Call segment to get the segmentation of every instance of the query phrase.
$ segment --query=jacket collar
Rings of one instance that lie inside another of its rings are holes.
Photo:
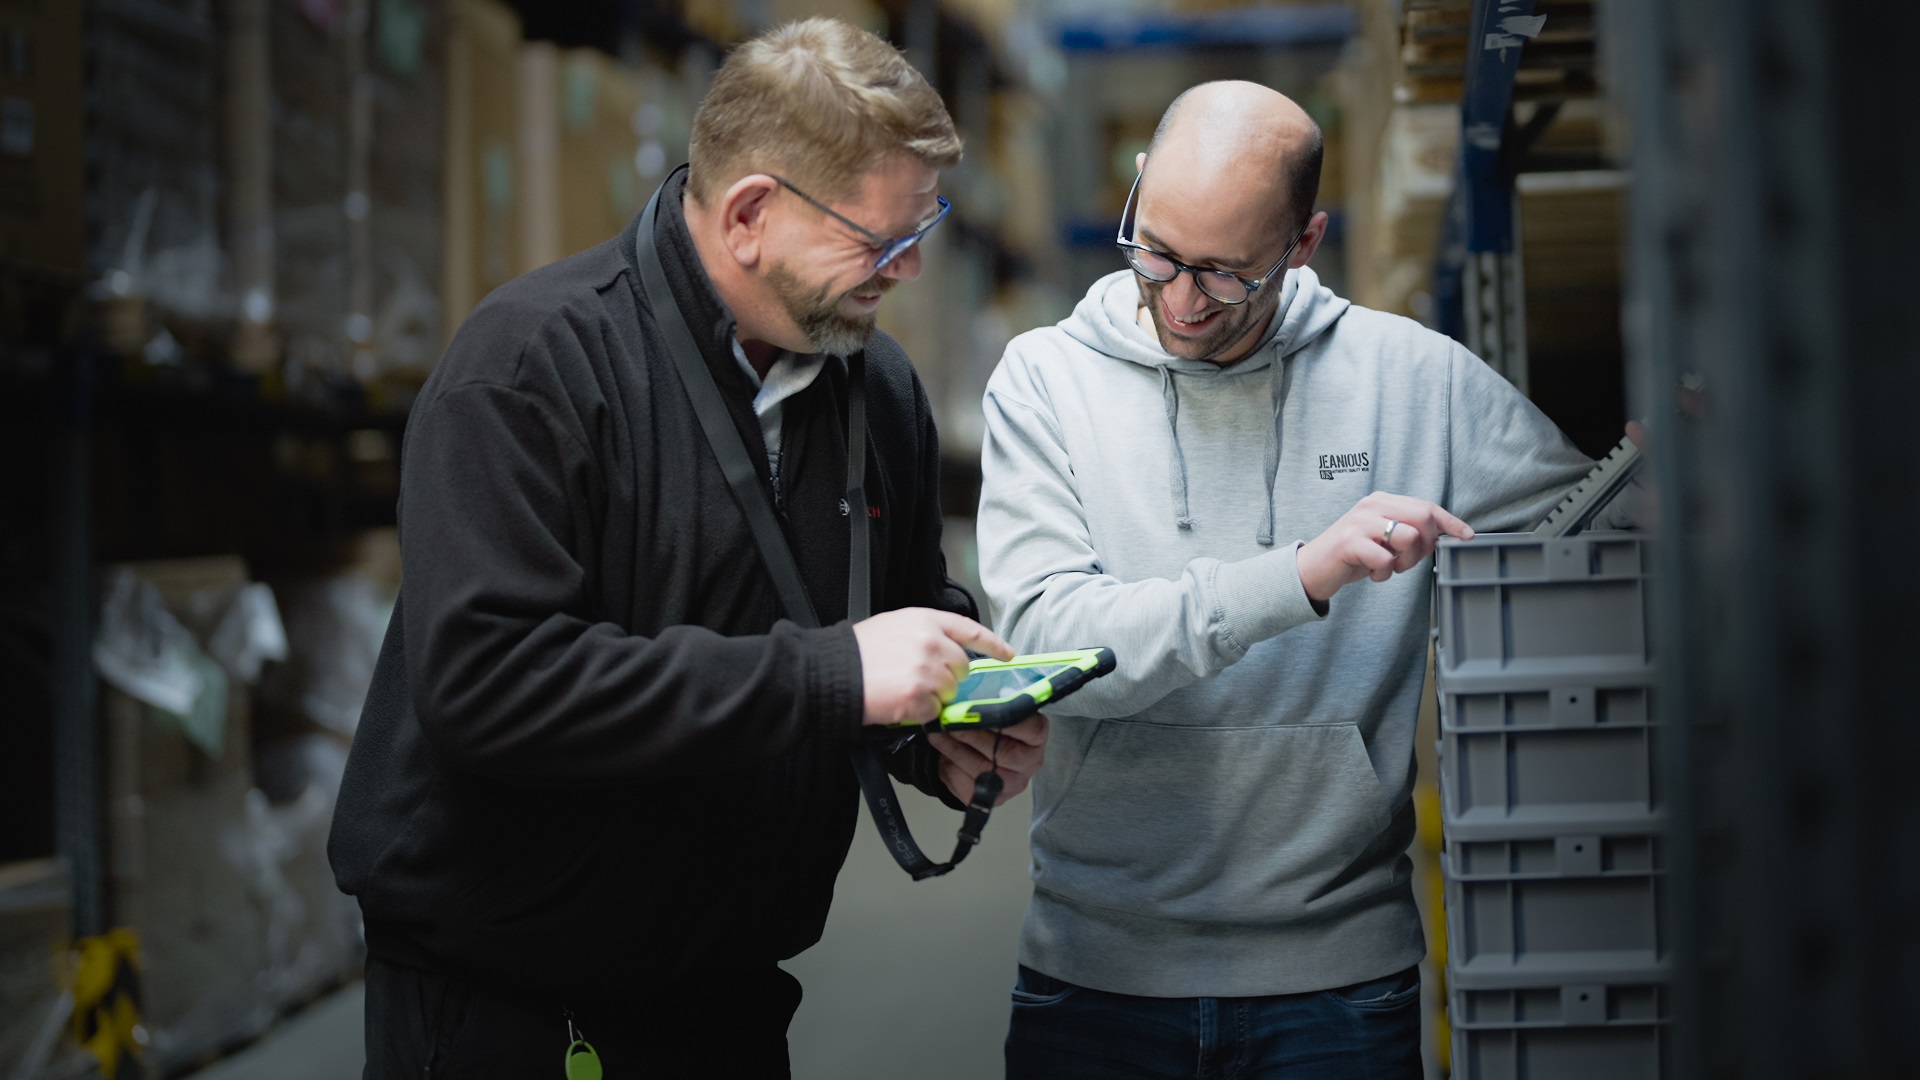
[[[689,168],[683,164],[667,177],[658,192],[654,238],[669,288],[718,385],[731,397],[754,398],[756,389],[739,369],[733,351],[738,321],[718,294],[697,253],[686,221],[682,204]],[[637,214],[623,233],[622,251],[629,264],[637,293],[639,278],[638,230],[645,214]]]

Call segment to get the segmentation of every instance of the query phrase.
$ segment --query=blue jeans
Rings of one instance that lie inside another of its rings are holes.
[[[1329,1080],[1421,1080],[1419,969],[1334,990],[1255,998],[1151,998],[1110,993],[1077,986],[1021,966],[1012,995],[1012,1016],[1006,1044],[1007,1080],[1077,1080],[1081,1078],[1149,1078]]]

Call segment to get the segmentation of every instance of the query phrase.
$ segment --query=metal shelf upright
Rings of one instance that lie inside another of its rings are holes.
[[[1515,81],[1525,43],[1539,32],[1545,16],[1534,15],[1536,0],[1475,0],[1470,26],[1461,114],[1461,137],[1454,184],[1434,273],[1433,295],[1438,328],[1462,342],[1524,392],[1528,390],[1524,291],[1515,207],[1511,112]]]

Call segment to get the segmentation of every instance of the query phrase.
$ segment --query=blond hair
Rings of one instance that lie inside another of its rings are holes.
[[[737,47],[724,61],[694,118],[690,141],[689,191],[703,204],[742,176],[758,172],[774,173],[822,199],[843,198],[856,191],[860,177],[892,155],[905,154],[933,169],[950,168],[961,160],[962,144],[940,96],[894,47],[872,34],[836,19],[816,17],[780,26]]]

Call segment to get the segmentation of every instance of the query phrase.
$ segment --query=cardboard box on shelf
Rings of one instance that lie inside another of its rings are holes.
[[[0,263],[75,278],[84,270],[85,246],[81,11],[78,3],[0,5]]]
[[[559,152],[560,48],[548,41],[528,41],[520,46],[516,66],[517,98],[516,194],[519,232],[516,273],[523,273],[554,262],[565,254],[561,239],[561,207],[559,193],[563,169]]]
[[[561,246],[566,253],[581,251],[618,234],[644,206],[654,184],[641,179],[641,109],[644,102],[640,73],[590,49],[568,51],[560,65],[559,131]],[[663,156],[652,171],[663,174],[665,164]]]
[[[992,126],[994,137],[987,155],[1004,193],[1004,212],[999,225],[1004,242],[1030,259],[1041,255],[1057,242],[1057,226],[1053,211],[1051,148],[1048,139],[1048,124],[1043,107],[1028,95],[1003,92],[994,95],[992,102]]]
[[[1350,246],[1353,300],[1364,305],[1405,315],[1416,315],[1414,296],[1430,287],[1432,270],[1452,186],[1452,166],[1459,135],[1457,108],[1433,105],[1396,105],[1388,115],[1365,213],[1367,226]]]
[[[1522,175],[1517,182],[1518,234],[1524,271],[1530,396],[1586,453],[1599,454],[1619,438],[1619,418],[1625,411],[1621,314],[1626,177],[1620,171],[1596,170]]]
[[[448,24],[451,6],[444,0],[376,4],[369,75],[373,81],[372,132],[368,185],[373,296],[371,338],[384,378],[410,383],[425,381],[445,345],[441,295],[445,270],[445,211]]]
[[[525,265],[518,190],[521,183],[519,81],[516,77],[521,45],[521,23],[512,9],[498,0],[452,0],[447,49],[447,105],[445,135],[445,255],[441,309],[448,338],[485,294],[523,271]]]
[[[666,169],[664,149],[656,138],[648,151],[641,131],[660,122],[643,115],[645,74],[592,49],[561,50],[547,42],[530,42],[521,49],[519,66],[521,121],[520,161],[522,180],[519,203],[524,271],[592,247],[619,233],[638,212]],[[652,171],[651,180],[643,175],[643,165]]]
[[[887,32],[887,12],[874,0],[769,0],[771,20],[769,26],[815,16],[834,17],[881,36]],[[1005,5],[1006,0],[986,0],[987,3]],[[973,0],[974,6],[979,6],[982,0]],[[953,1],[949,0],[948,6],[953,6]]]
[[[681,0],[680,6],[683,17],[692,29],[713,41],[725,45],[743,40],[753,32],[742,17],[737,0]]]

